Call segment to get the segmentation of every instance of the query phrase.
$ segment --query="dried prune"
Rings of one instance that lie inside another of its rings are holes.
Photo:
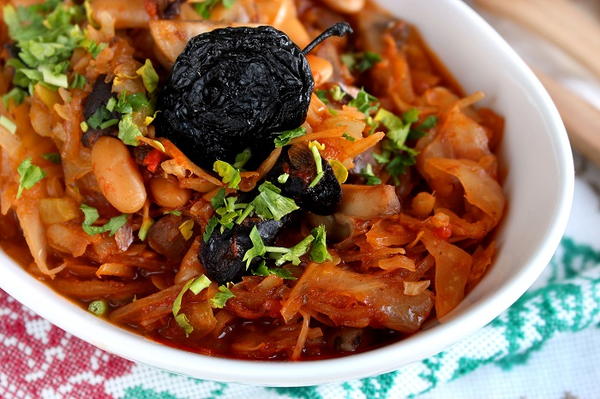
[[[282,189],[282,195],[294,199],[302,209],[320,215],[329,215],[335,213],[341,201],[342,195],[341,187],[335,176],[331,167],[325,159],[321,160],[324,174],[320,181],[314,186],[310,187],[317,174],[315,162],[311,153],[305,145],[296,145],[285,149],[275,166],[269,173],[266,180],[273,182]],[[277,182],[277,177],[285,173],[290,175],[283,184]]]
[[[285,218],[280,221],[272,220],[261,220],[257,218],[247,218],[241,225],[237,225],[231,229],[226,229],[221,233],[217,227],[206,243],[202,247],[199,254],[199,259],[204,267],[206,276],[219,284],[223,284],[229,282],[237,282],[241,280],[242,276],[249,273],[246,269],[246,264],[243,260],[245,253],[254,246],[249,237],[252,227],[256,226],[265,245],[272,245],[287,219]]]
[[[294,44],[285,33],[271,27],[263,26],[255,28],[241,27],[219,29],[193,37],[184,51],[178,58],[164,87],[159,94],[158,107],[160,111],[156,123],[158,134],[171,140],[192,160],[203,167],[211,168],[215,160],[233,162],[237,154],[248,148],[252,149],[253,162],[258,162],[273,149],[273,140],[280,132],[300,126],[305,120],[314,84],[310,68],[305,55],[323,40],[333,35],[343,35],[352,31],[348,24],[339,23],[320,36],[303,51]]]

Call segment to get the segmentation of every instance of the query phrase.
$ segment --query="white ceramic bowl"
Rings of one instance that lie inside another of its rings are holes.
[[[571,150],[561,119],[545,90],[525,64],[494,30],[463,2],[456,0],[379,0],[382,5],[418,27],[429,44],[469,92],[482,89],[488,96],[485,103],[506,117],[506,131],[500,156],[509,171],[504,186],[508,199],[508,212],[498,236],[500,250],[494,266],[477,287],[445,321],[398,343],[364,353],[331,360],[280,363],[232,360],[198,355],[164,346],[106,323],[74,305],[31,277],[4,254],[0,252],[1,272],[0,286],[19,301],[54,324],[104,350],[138,362],[194,377],[221,381],[274,386],[295,386],[319,384],[383,373],[434,354],[485,325],[518,299],[541,273],[553,254],[565,229],[571,206],[574,181]]]

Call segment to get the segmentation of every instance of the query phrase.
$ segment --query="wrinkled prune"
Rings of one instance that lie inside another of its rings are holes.
[[[178,57],[165,86],[159,94],[158,107],[160,111],[156,123],[158,134],[171,140],[191,159],[201,166],[209,169],[216,160],[233,162],[237,154],[248,148],[252,149],[254,163],[260,162],[273,148],[273,140],[279,132],[299,127],[306,118],[314,82],[305,54],[327,37],[346,34],[352,31],[348,24],[337,24],[318,38],[302,52],[283,32],[268,26],[254,28],[242,27],[219,29],[199,35],[191,39],[183,53]]]
[[[237,225],[231,229],[226,229],[222,234],[217,227],[208,240],[202,247],[200,251],[199,258],[204,267],[206,276],[219,284],[223,284],[229,282],[237,282],[241,280],[242,276],[250,273],[246,269],[246,264],[243,260],[245,253],[254,246],[249,237],[252,227],[256,226],[264,243],[268,246],[273,244],[279,232],[285,224],[285,218],[280,221],[272,220],[262,220],[255,218],[248,218],[241,225]]]
[[[323,159],[322,163],[324,174],[320,181],[313,187],[309,187],[317,174],[315,162],[310,151],[306,146],[297,145],[285,149],[278,162],[268,175],[266,180],[273,182],[282,189],[282,195],[294,199],[302,209],[320,215],[329,215],[335,213],[341,201],[342,195],[341,187],[335,176],[331,167],[327,161]],[[277,177],[285,173],[289,175],[286,182],[282,184],[277,182]]]
[[[99,75],[94,83],[92,90],[85,100],[84,103],[83,112],[84,120],[86,121],[100,109],[105,106],[110,98],[114,97],[112,91],[112,82],[106,82],[106,75]],[[82,136],[81,139],[82,144],[86,147],[91,148],[93,145],[100,137],[108,135],[116,136],[116,126],[112,126],[104,129],[94,129],[90,127]],[[112,112],[110,116],[114,119],[119,119],[120,115],[116,112]]]

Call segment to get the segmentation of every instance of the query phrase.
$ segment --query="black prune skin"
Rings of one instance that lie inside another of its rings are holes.
[[[157,125],[158,133],[172,141],[197,164],[210,169],[216,160],[233,162],[236,154],[250,147],[256,157],[261,158],[273,148],[273,140],[279,132],[295,128],[305,121],[314,83],[309,65],[301,50],[283,33],[271,27],[264,26],[256,28],[243,27],[219,29],[197,36],[190,40],[184,52],[179,56],[165,85],[159,96]]]
[[[282,195],[294,199],[301,209],[320,215],[330,215],[336,212],[342,198],[342,190],[332,168],[325,159],[321,160],[324,174],[320,181],[313,187],[309,187],[316,176],[316,167],[308,148],[289,147],[284,150],[277,163],[265,178],[281,188]],[[285,183],[281,184],[277,180],[278,176],[285,173],[289,175]]]
[[[265,245],[272,245],[280,231],[286,223],[289,218],[284,218],[280,221],[272,220],[261,220],[257,218],[248,218],[241,225],[237,225],[231,229],[226,229],[222,234],[217,227],[207,242],[203,244],[199,254],[199,258],[205,270],[206,276],[212,281],[222,284],[229,282],[236,282],[240,281],[243,275],[250,274],[250,270],[246,270],[246,263],[243,259],[246,252],[253,247],[252,243],[249,236],[252,229],[255,225]]]

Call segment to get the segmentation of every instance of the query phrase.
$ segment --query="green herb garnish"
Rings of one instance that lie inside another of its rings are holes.
[[[375,112],[379,109],[380,105],[379,100],[375,97],[367,92],[362,88],[358,93],[356,97],[347,104],[356,108],[361,112],[368,116]]]
[[[92,225],[99,219],[99,214],[97,209],[82,203],[80,209],[84,215],[84,220],[82,224],[82,229],[89,235],[101,234],[107,232],[112,236],[124,225],[127,223],[128,215],[124,214],[111,218],[107,223],[102,226],[96,226]]]
[[[277,267],[271,268],[267,266],[264,260],[257,268],[252,271],[252,274],[258,276],[264,276],[264,277],[272,275],[276,276],[283,279],[292,280],[296,280],[297,278],[293,276],[291,272],[285,268]]]
[[[248,148],[236,155],[235,162],[234,161],[233,167],[239,170],[242,170],[243,168],[250,159],[252,155],[252,151]]]
[[[259,192],[258,196],[251,202],[255,209],[255,213],[260,217],[264,219],[272,219],[279,220],[288,214],[300,208],[298,206],[293,199],[280,195],[281,191],[279,189],[269,182],[265,182],[258,188]]]
[[[239,170],[230,164],[224,161],[218,160],[213,163],[213,169],[222,179],[223,183],[227,185],[230,188],[237,189],[241,180],[241,178]]]
[[[142,132],[138,126],[133,120],[132,114],[125,114],[122,118],[118,124],[118,137],[125,145],[135,146],[139,145],[139,141],[136,137],[142,136]]]
[[[274,139],[275,147],[283,147],[289,144],[294,139],[306,135],[306,130],[303,126],[298,128],[280,133],[278,137]]]
[[[17,195],[17,199],[20,198],[24,189],[29,189],[31,188],[45,177],[46,177],[46,173],[39,167],[33,164],[31,158],[27,158],[18,166],[17,171],[20,177],[19,181],[19,185]]]
[[[61,162],[61,158],[60,154],[56,153],[47,153],[42,155],[42,158],[46,160],[55,164],[60,164]]]
[[[310,252],[310,256],[312,260],[318,263],[322,263],[328,260],[331,260],[332,258],[327,249],[326,238],[326,231],[325,226],[321,225],[312,230],[311,234],[315,238]]]
[[[309,188],[315,187],[321,180],[324,176],[324,172],[322,162],[322,158],[319,151],[324,149],[324,145],[315,141],[311,141],[308,146],[313,156],[315,163],[317,173],[315,177],[311,183],[310,182]]]
[[[370,69],[378,63],[382,61],[382,57],[378,53],[368,52],[352,53],[347,53],[342,55],[341,58],[342,62],[352,71],[360,72],[361,73],[366,71]]]
[[[188,290],[192,292],[196,295],[206,288],[210,286],[211,282],[205,275],[200,275],[202,276],[190,280],[183,286],[172,305],[172,313],[177,323],[184,331],[187,337],[193,330],[193,326],[189,322],[186,315],[180,313],[183,297]]]
[[[206,0],[201,2],[192,4],[195,10],[201,17],[205,19],[209,19],[211,15],[212,11],[218,4],[222,3],[225,8],[231,8],[235,2],[235,0]]]
[[[153,66],[152,62],[148,59],[146,59],[145,64],[136,71],[137,75],[141,77],[143,82],[144,86],[148,93],[153,93],[157,89],[159,81],[159,77],[156,71]]]
[[[236,296],[227,286],[222,285],[218,287],[218,291],[215,295],[210,301],[212,308],[223,308],[228,300]]]
[[[10,119],[3,115],[0,115],[0,126],[1,126],[7,130],[12,134],[16,134],[17,127],[15,123]]]
[[[360,174],[365,180],[365,184],[368,185],[378,185],[382,183],[381,179],[378,177],[374,175],[371,164],[367,164],[367,166],[363,169],[362,170]]]

